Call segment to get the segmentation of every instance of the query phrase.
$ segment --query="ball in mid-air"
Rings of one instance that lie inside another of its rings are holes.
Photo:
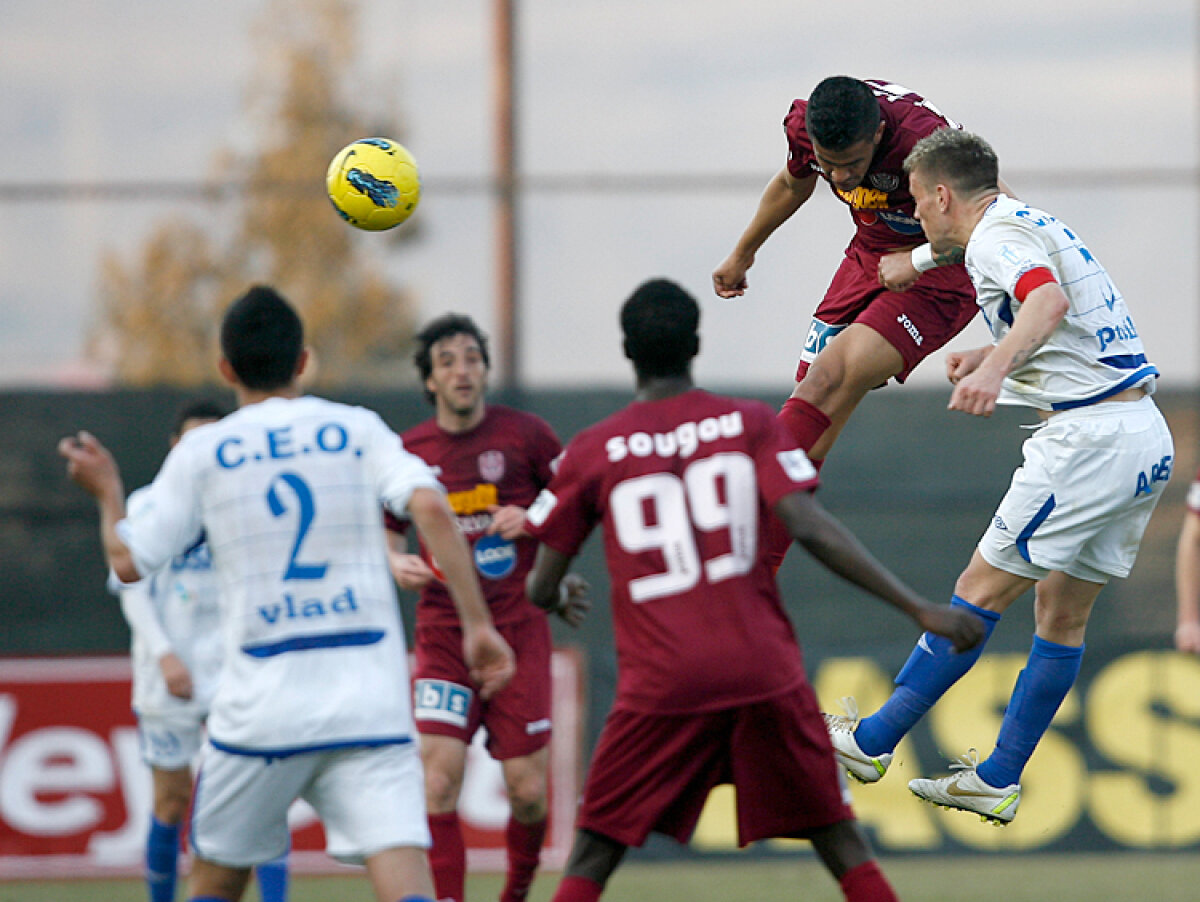
[[[347,145],[332,160],[326,174],[327,193],[335,209],[349,224],[362,229],[375,231],[393,228],[408,219],[419,202],[421,190],[418,168],[415,160],[406,148],[393,140],[382,138],[364,138]]]

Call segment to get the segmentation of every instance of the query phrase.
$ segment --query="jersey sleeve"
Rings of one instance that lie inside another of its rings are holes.
[[[162,624],[154,598],[154,593],[157,583],[156,578],[147,578],[119,589],[121,610],[132,633],[145,643],[153,657],[157,659],[172,651],[172,645]]]
[[[405,449],[401,440],[391,431],[377,414],[369,413],[367,452],[379,497],[387,511],[393,515],[393,522],[406,517],[408,504],[413,492],[420,488],[429,488],[444,493],[444,488],[431,469],[421,458]]]
[[[1055,274],[1054,268],[1043,246],[1028,230],[1013,222],[1001,222],[984,224],[972,240],[968,253],[969,265],[1011,297],[1017,296],[1018,284],[1026,274],[1038,269],[1044,269]]]
[[[175,556],[198,544],[203,534],[199,484],[191,451],[197,447],[194,442],[189,442],[184,438],[169,453],[153,483],[142,492],[137,503],[117,525],[118,534],[129,549],[138,573],[144,577],[162,570]]]
[[[562,452],[562,447],[561,443],[549,424],[540,418],[534,418],[535,428],[531,441],[531,461],[536,481],[542,487],[549,485],[554,475],[553,464]]]
[[[526,512],[526,526],[532,536],[557,551],[569,556],[575,555],[600,518],[596,502],[597,481],[588,471],[588,455],[579,449],[576,442],[571,442],[560,458],[557,471],[550,483],[539,495]]]
[[[807,102],[803,100],[794,100],[784,120],[783,124],[788,146],[787,169],[794,178],[801,179],[810,177],[818,170],[811,143],[807,131],[805,119]]]

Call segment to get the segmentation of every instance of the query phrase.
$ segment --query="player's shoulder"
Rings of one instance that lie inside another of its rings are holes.
[[[488,417],[494,425],[503,428],[531,428],[541,430],[550,430],[549,424],[541,417],[531,412],[503,405],[489,404],[487,410]]]
[[[401,439],[406,447],[428,441],[437,436],[439,432],[434,416],[406,429],[399,433]]]

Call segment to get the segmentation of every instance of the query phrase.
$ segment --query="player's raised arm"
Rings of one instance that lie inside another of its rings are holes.
[[[116,525],[125,515],[124,489],[118,466],[109,451],[90,433],[82,431],[76,435],[63,438],[58,445],[58,453],[68,460],[67,475],[96,500],[99,508],[101,537],[107,564],[122,582],[135,582],[140,578],[129,549],[117,534]]]
[[[785,167],[771,179],[765,189],[755,213],[730,255],[714,270],[712,277],[714,290],[720,297],[731,298],[743,295],[747,287],[746,272],[753,265],[757,251],[769,237],[811,197],[817,181],[815,174],[797,180]]]
[[[530,602],[546,611],[554,613],[571,626],[576,628],[582,623],[590,609],[589,586],[581,576],[567,572],[571,558],[543,544],[539,545],[534,564],[526,580],[526,592]]]
[[[781,498],[774,510],[795,539],[828,569],[907,614],[924,630],[947,637],[959,652],[972,648],[983,639],[983,630],[977,618],[963,611],[926,600],[906,585],[880,562],[834,517],[808,492],[793,492]]]
[[[480,697],[486,699],[504,687],[516,671],[513,654],[506,642],[495,629],[476,576],[468,547],[442,494],[434,489],[420,488],[414,490],[408,504],[409,515],[421,533],[426,546],[437,561],[454,600],[463,631],[464,657],[479,688]]]

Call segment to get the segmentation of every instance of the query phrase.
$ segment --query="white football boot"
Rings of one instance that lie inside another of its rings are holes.
[[[862,751],[853,735],[859,723],[857,704],[853,697],[846,697],[840,700],[845,715],[823,714],[837,760],[845,769],[850,776],[861,783],[867,784],[876,782],[884,776],[893,758],[893,753],[887,753],[877,756],[871,756]]]
[[[1015,783],[1002,788],[992,786],[979,777],[976,770],[978,763],[976,751],[972,749],[957,762],[949,766],[956,772],[940,779],[914,779],[909,782],[909,789],[920,798],[938,806],[979,814],[983,820],[999,825],[1006,825],[1012,821],[1017,811],[1021,796],[1021,786]]]

